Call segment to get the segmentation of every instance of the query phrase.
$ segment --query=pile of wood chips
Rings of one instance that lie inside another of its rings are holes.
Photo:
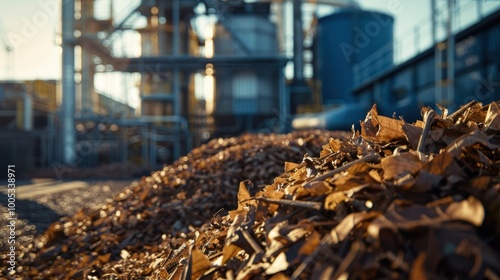
[[[484,105],[473,101],[451,114],[444,109],[440,115],[427,108],[422,109],[423,120],[410,125],[403,120],[379,116],[375,105],[361,124],[361,131],[350,136],[328,138],[317,157],[311,152],[294,161],[284,152],[271,153],[282,135],[245,136],[231,140],[221,140],[208,145],[227,145],[223,149],[204,147],[194,150],[189,156],[143,180],[139,185],[118,196],[115,200],[94,211],[83,211],[52,226],[33,248],[27,248],[23,257],[22,275],[40,279],[48,277],[98,279],[370,279],[378,278],[417,279],[499,279],[500,272],[500,111],[498,102]],[[308,143],[323,141],[327,133],[301,132],[311,136],[289,141],[288,149],[293,150]],[[271,155],[286,160],[284,174],[269,162]],[[256,143],[260,137],[267,137],[270,146]],[[274,181],[262,181],[266,174],[272,174]],[[237,201],[237,206],[231,207],[231,200]]]
[[[114,199],[103,205],[91,205],[71,217],[65,217],[50,226],[43,236],[26,246],[17,246],[20,252],[16,276],[35,279],[79,279],[93,277],[102,278],[106,271],[117,271],[121,275],[133,278],[151,275],[150,264],[167,256],[172,249],[195,237],[195,230],[208,230],[212,216],[222,208],[231,209],[237,206],[237,195],[239,182],[250,178],[255,184],[254,192],[271,182],[277,176],[283,172],[283,166],[286,160],[300,161],[305,153],[318,154],[321,150],[321,145],[327,142],[329,138],[348,135],[344,132],[317,131],[295,132],[285,135],[244,135],[238,138],[216,139],[196,149],[173,164],[133,184]],[[0,268],[6,268],[7,252],[0,252]],[[0,275],[6,276],[8,269],[0,269]],[[127,263],[124,268],[120,268],[119,260]]]

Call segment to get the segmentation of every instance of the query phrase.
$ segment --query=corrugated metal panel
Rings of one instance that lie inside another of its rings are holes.
[[[455,58],[455,63],[456,71],[459,71],[463,69],[467,69],[471,67],[476,66],[479,62],[479,55],[480,41],[478,40],[479,36],[471,36],[467,38],[456,43],[456,47]]]
[[[421,89],[417,92],[417,104],[421,106],[434,106],[436,103],[436,98],[435,89],[433,86],[429,86]]]
[[[455,86],[458,90],[455,94],[455,102],[458,104],[464,104],[470,101],[475,100],[483,102],[482,98],[477,98],[481,96],[479,96],[477,90],[480,84],[478,79],[479,77],[479,71],[471,71],[455,77]]]
[[[474,27],[473,31],[467,30],[457,35],[456,53],[455,94],[454,100],[455,106],[474,100],[487,104],[500,98],[500,26],[497,19],[492,27],[481,29]],[[364,95],[367,89],[376,88],[380,89],[374,91],[375,100],[379,105],[379,113],[389,115],[396,111],[404,112],[405,120],[412,121],[406,116],[419,115],[420,107],[429,106],[436,108],[436,94],[434,80],[434,50],[430,48],[410,61],[399,66],[393,70],[355,90],[357,96]],[[393,100],[390,93],[402,83],[396,80],[409,80],[400,74],[409,71],[415,71],[415,85],[411,84],[411,93],[408,97],[401,100]]]
[[[487,50],[487,54],[486,55],[488,60],[496,60],[498,61],[500,53],[500,25],[496,25],[488,30],[486,35],[487,41],[486,40],[487,46],[486,45]]]
[[[419,63],[416,67],[417,71],[416,76],[417,74],[417,87],[421,87],[425,85],[429,85],[433,83],[434,81],[435,69],[434,62],[434,58],[430,57]]]

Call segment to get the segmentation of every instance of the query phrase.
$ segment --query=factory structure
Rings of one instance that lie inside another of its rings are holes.
[[[174,160],[210,139],[235,135],[245,132],[282,132],[305,128],[350,129],[352,124],[357,124],[375,102],[380,112],[387,115],[404,115],[407,122],[417,118],[422,106],[434,106],[438,103],[451,109],[472,99],[485,103],[500,99],[500,9],[484,12],[481,1],[473,3],[478,19],[460,29],[456,21],[461,5],[452,0],[431,0],[432,14],[430,33],[431,42],[406,59],[400,59],[394,35],[394,19],[390,14],[362,9],[355,1],[341,0],[263,0],[255,1],[231,0],[137,0],[118,7],[116,1],[75,0],[62,2],[62,81],[0,81],[0,147],[6,164],[16,161],[21,168],[77,168],[117,162],[129,162],[152,169]],[[129,98],[133,88],[140,98],[132,105]],[[107,15],[102,16],[102,2],[106,2]]]

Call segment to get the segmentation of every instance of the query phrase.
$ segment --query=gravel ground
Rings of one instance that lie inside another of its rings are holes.
[[[131,179],[130,181],[98,181],[92,182],[86,187],[53,193],[45,195],[39,195],[29,199],[20,200],[16,200],[16,207],[15,211],[17,215],[16,228],[16,241],[20,244],[28,244],[38,235],[43,233],[48,227],[52,223],[64,216],[69,216],[74,214],[79,210],[86,207],[91,208],[97,207],[115,196],[132,183]],[[0,220],[7,221],[8,215],[7,204],[7,196],[0,193],[1,200],[0,201]],[[0,251],[4,251],[4,246],[9,245],[6,243],[10,230],[5,226],[0,226]]]

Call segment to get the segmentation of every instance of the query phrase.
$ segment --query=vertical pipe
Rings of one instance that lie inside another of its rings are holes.
[[[152,168],[156,168],[156,157],[157,153],[156,149],[157,137],[157,131],[154,125],[150,133],[150,145],[149,166]]]
[[[142,162],[142,166],[145,167],[149,167],[149,160],[148,145],[149,139],[147,127],[143,126],[141,128],[141,148]]]
[[[74,19],[75,1],[62,1],[62,44],[63,48],[62,61],[62,86],[63,90],[61,116],[62,128],[62,159],[65,164],[70,164],[74,162],[76,158],[76,139],[74,123],[75,99],[75,82],[74,78],[75,70],[74,39]]]
[[[454,0],[448,0],[448,16],[447,31],[448,35],[447,44],[447,105],[451,107],[454,103],[454,97],[455,91],[454,87],[455,73],[455,37],[453,28],[454,26],[454,19],[455,5]],[[450,107],[451,110],[454,110],[454,108]]]
[[[129,128],[124,128],[121,132],[122,147],[121,156],[122,154],[122,159],[121,159],[124,163],[128,162],[128,139],[127,135],[129,130]]]
[[[279,101],[280,111],[279,115],[280,125],[280,132],[282,133],[286,133],[288,129],[288,114],[290,106],[289,97],[289,93],[288,95],[287,90],[283,67],[280,67],[278,71],[279,72],[279,76],[278,80],[279,84]]]
[[[414,43],[416,48],[416,54],[419,54],[420,52],[420,27],[416,27],[414,31],[415,33],[415,39]]]
[[[437,37],[438,21],[437,17],[439,16],[437,9],[437,4],[436,0],[431,0],[431,9],[432,25],[431,27],[433,44],[434,48],[434,69],[435,73],[434,74],[435,102],[441,102],[442,95],[441,80],[441,52]]]
[[[181,136],[181,131],[180,124],[178,123],[174,123],[175,134],[174,139],[174,149],[173,153],[174,157],[174,160],[176,160],[180,157],[181,153],[181,144],[182,146],[181,140],[182,134]],[[187,128],[183,131],[187,132]]]
[[[285,7],[284,7],[286,3],[285,0],[281,0],[281,3],[275,3],[276,12],[277,20],[276,22],[277,26],[277,35],[279,47],[279,51],[277,51],[281,54],[286,52],[286,45],[285,32],[284,30],[286,25],[285,18],[286,18]]]
[[[33,127],[33,100],[31,95],[25,92],[24,94],[23,92],[23,129],[26,131],[31,131]]]
[[[296,82],[300,82],[304,80],[303,73],[303,32],[302,9],[302,0],[294,0],[293,5],[293,22],[294,20],[293,26],[294,30],[293,39],[294,71],[294,79]]]
[[[48,128],[47,132],[48,136],[47,153],[48,157],[47,158],[47,166],[54,161],[55,156],[54,149],[54,138],[55,140],[54,133],[55,135],[54,128],[54,113],[51,112],[48,116]]]
[[[173,7],[172,11],[173,23],[173,56],[177,58],[180,54],[180,11],[179,0],[173,0]],[[174,102],[174,115],[178,117],[181,113],[181,108],[180,104],[181,100],[180,85],[180,71],[177,65],[175,65],[173,71],[173,80]],[[179,124],[174,125],[175,130],[174,151],[174,156],[176,161],[180,156],[181,136]]]
[[[173,56],[177,58],[180,54],[180,13],[179,0],[173,0],[173,7],[172,11],[173,23]],[[173,81],[173,87],[175,103],[174,106],[174,115],[180,115],[180,80],[179,69],[177,65],[174,66]]]
[[[165,38],[167,28],[165,28],[166,22],[166,20],[163,24],[160,19],[165,18],[165,14],[166,6],[165,8],[166,1],[160,1],[158,4],[158,11],[159,9],[158,16],[158,47],[159,55],[165,55],[166,53],[166,38]]]
[[[436,0],[431,0],[431,10],[432,24],[431,28],[433,44],[435,46],[437,43],[437,16],[438,14],[436,10],[437,9],[436,4]]]
[[[82,63],[81,72],[82,76],[81,85],[82,89],[81,90],[81,98],[82,116],[83,118],[87,117],[91,115],[92,107],[92,97],[93,79],[91,76],[91,71],[92,65],[91,56],[87,47],[85,44],[82,44],[81,49],[81,59]]]
[[[172,19],[173,17],[173,55],[179,55],[180,53],[180,32],[179,28],[180,16],[180,11],[179,0],[173,0]]]
[[[476,0],[477,5],[478,19],[478,21],[482,19],[483,15],[483,1],[481,0],[477,1]]]

